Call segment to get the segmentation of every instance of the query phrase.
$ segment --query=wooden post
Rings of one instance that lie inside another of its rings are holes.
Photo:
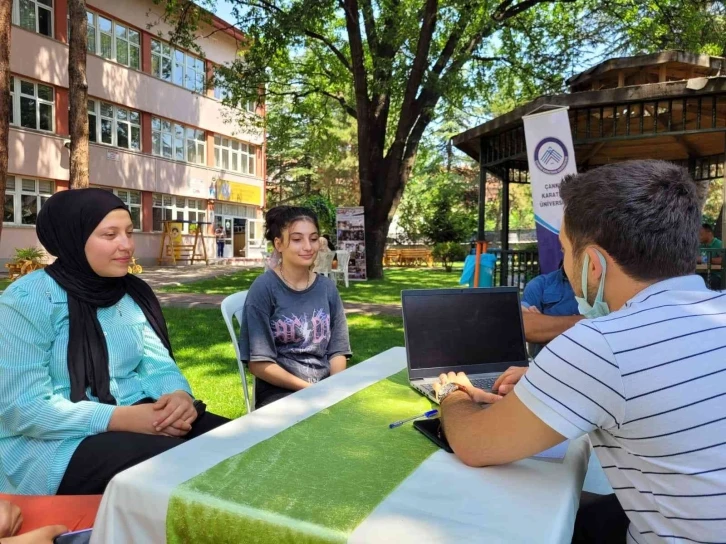
[[[480,259],[482,243],[485,243],[485,213],[486,191],[486,178],[487,172],[484,166],[484,139],[480,137],[479,144],[479,164],[480,168],[479,177],[479,199],[478,222],[476,246],[475,259],[474,280],[473,287],[478,287],[480,274]]]
[[[667,74],[667,66],[665,63],[660,65],[659,72],[659,83],[662,83],[666,82]]]
[[[623,70],[619,70],[618,73],[618,88],[621,88],[625,86],[625,74]]]
[[[164,249],[164,245],[166,237],[166,224],[162,222],[162,233],[160,241],[160,251],[158,260],[158,264],[161,265],[164,259],[164,254],[163,256]]]
[[[194,245],[191,256],[190,260],[190,264],[194,265],[194,260],[196,255],[197,249],[197,245],[199,237],[199,224],[197,224],[197,228],[195,232]]]
[[[501,251],[500,286],[506,286],[508,281],[509,265],[508,261],[509,251],[509,235],[510,231],[509,224],[510,205],[509,190],[510,185],[509,174],[509,168],[505,166],[503,169],[502,182],[502,202],[501,245],[502,253]]]
[[[201,241],[204,258],[205,264],[208,265],[208,255],[207,255],[205,239],[204,232],[202,229],[203,228],[203,224],[198,224],[198,231],[200,234],[200,241]]]

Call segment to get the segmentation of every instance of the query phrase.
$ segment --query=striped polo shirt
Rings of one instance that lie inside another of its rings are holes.
[[[596,453],[621,504],[630,519],[628,543],[726,543],[726,293],[709,291],[697,275],[664,280],[643,290],[618,311],[601,318],[581,322],[551,342],[530,365],[528,372],[514,389],[521,401],[549,426],[570,439],[589,433]]]

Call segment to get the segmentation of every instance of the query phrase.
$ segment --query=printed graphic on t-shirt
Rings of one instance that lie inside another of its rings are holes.
[[[272,330],[279,347],[286,346],[281,350],[291,353],[304,353],[309,352],[311,347],[316,347],[327,343],[331,336],[331,324],[330,315],[321,308],[313,312],[311,317],[306,312],[300,316],[294,314],[276,319],[272,323]]]

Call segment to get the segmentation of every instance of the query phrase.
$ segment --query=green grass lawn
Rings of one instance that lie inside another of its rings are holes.
[[[6,289],[10,284],[11,283],[9,279],[1,278],[0,279],[0,291],[2,291]]]
[[[385,304],[400,304],[400,292],[404,289],[416,289],[457,287],[462,265],[458,264],[450,274],[441,269],[421,268],[389,268],[384,271],[385,278],[381,280],[372,280],[356,282],[350,282],[350,287],[346,288],[340,281],[338,285],[343,301]],[[197,282],[166,287],[162,291],[176,293],[187,293],[227,295],[247,289],[258,275],[263,271],[259,268],[245,270],[222,276]]]
[[[231,341],[219,310],[165,308],[164,313],[167,319],[172,343],[178,364],[190,383],[195,396],[205,401],[211,411],[230,418],[239,417],[245,413],[240,377]],[[349,364],[356,364],[392,347],[404,345],[402,319],[397,317],[357,315],[348,315],[348,321],[353,358]]]

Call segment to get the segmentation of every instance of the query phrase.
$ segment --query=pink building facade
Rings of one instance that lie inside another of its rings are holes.
[[[129,206],[136,229],[136,258],[143,264],[155,263],[160,254],[162,220],[209,221],[208,234],[219,224],[225,229],[223,257],[259,258],[263,249],[262,223],[266,167],[264,134],[254,121],[264,114],[263,105],[252,103],[237,111],[221,104],[222,92],[206,82],[216,66],[231,62],[239,52],[239,34],[217,19],[212,22],[217,28],[201,28],[199,44],[206,57],[174,47],[157,37],[160,30],[165,34],[168,29],[156,13],[160,9],[149,0],[94,0],[88,2],[89,50],[87,61],[91,185],[114,191]],[[12,102],[8,185],[3,210],[3,230],[0,245],[0,263],[7,262],[18,247],[40,246],[35,233],[35,217],[48,196],[69,186],[68,115],[68,29],[66,0],[13,0],[11,43]],[[210,236],[206,247],[211,259],[217,255],[217,242]],[[188,224],[183,225],[185,244],[193,241]]]

